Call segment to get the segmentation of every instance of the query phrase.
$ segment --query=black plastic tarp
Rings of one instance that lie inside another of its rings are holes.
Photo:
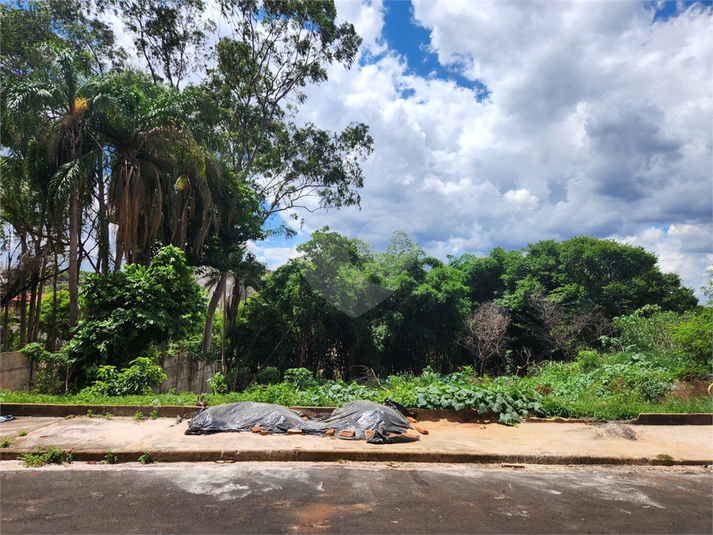
[[[387,443],[413,441],[418,439],[400,435],[411,429],[410,422],[398,411],[390,407],[373,402],[360,400],[347,403],[325,418],[304,419],[294,411],[284,406],[252,402],[241,402],[214,406],[203,409],[194,415],[189,424],[186,434],[191,435],[221,432],[232,432],[249,431],[256,426],[271,433],[285,434],[290,429],[299,429],[304,434],[325,435],[328,430],[334,429],[337,437],[357,440],[366,438],[366,430],[374,431],[368,441],[374,443]],[[340,431],[354,431],[354,437],[340,437]]]

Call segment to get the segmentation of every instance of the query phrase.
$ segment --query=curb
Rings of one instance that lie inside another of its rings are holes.
[[[200,409],[196,406],[148,405],[90,405],[68,404],[60,405],[41,404],[1,403],[0,414],[19,416],[50,417],[85,416],[90,409],[94,415],[108,415],[132,418],[137,412],[142,412],[144,416],[148,416],[155,410],[158,417],[174,418],[178,415],[189,419]],[[633,420],[623,420],[619,422],[637,425],[713,425],[713,413],[643,413]],[[483,422],[496,421],[492,412],[479,414],[475,408],[458,411],[450,409],[412,409],[418,412],[418,421],[437,421],[443,419],[456,422]],[[593,418],[548,418],[530,417],[522,421],[530,423],[544,422],[555,423],[581,423],[604,422]],[[312,415],[332,413],[334,407],[309,407],[299,406],[290,408]]]
[[[642,413],[635,419],[629,423],[639,425],[713,425],[713,414],[707,413],[677,413],[673,414],[657,413]]]
[[[200,462],[338,462],[346,461],[367,462],[389,462],[475,464],[521,464],[544,465],[614,465],[637,466],[707,466],[713,464],[713,460],[700,460],[647,457],[582,456],[572,455],[565,456],[529,454],[491,454],[456,452],[413,452],[382,450],[305,451],[298,449],[280,450],[193,451],[151,451],[151,463]],[[107,451],[76,451],[68,450],[72,455],[73,461],[95,463],[99,463],[105,459]],[[123,451],[111,452],[117,457],[117,464],[137,462],[143,451]],[[0,455],[0,461],[18,460],[18,456],[32,451],[6,449]]]

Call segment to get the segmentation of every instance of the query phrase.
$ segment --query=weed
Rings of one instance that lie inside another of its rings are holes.
[[[35,467],[42,466],[49,464],[63,464],[72,462],[72,454],[59,448],[53,447],[49,447],[44,452],[42,446],[38,446],[34,452],[23,454],[18,456],[18,459],[24,461],[23,465]]]
[[[12,444],[12,442],[8,436],[5,436],[0,442],[0,448],[7,448],[11,446]]]
[[[141,411],[137,411],[134,415],[133,417],[134,421],[140,421],[142,418],[143,420],[143,414]]]
[[[138,461],[144,464],[152,463],[151,458],[151,453],[147,450],[143,450],[143,451],[139,458],[138,457]]]
[[[111,450],[109,449],[106,454],[104,460],[101,461],[102,464],[115,464],[119,461],[118,460],[117,456],[113,454]]]
[[[92,409],[88,409],[86,415],[87,417],[91,418],[95,417],[94,413]]]
[[[19,432],[18,436],[21,437],[27,436],[28,432],[24,430]]]
[[[153,420],[155,420],[158,418],[158,414],[156,409],[154,409],[150,414],[150,418]]]
[[[110,419],[114,418],[113,417],[112,413],[107,412],[106,414],[105,412],[105,418],[110,420]]]
[[[658,454],[657,457],[660,460],[668,462],[672,462],[674,459],[670,455],[666,454]]]

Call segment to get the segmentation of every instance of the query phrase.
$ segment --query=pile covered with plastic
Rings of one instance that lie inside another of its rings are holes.
[[[342,439],[361,440],[367,439],[369,443],[383,444],[401,442],[411,442],[419,439],[418,435],[407,434],[412,425],[405,415],[407,411],[401,406],[393,402],[388,406],[369,401],[354,401],[334,410],[329,416],[313,417],[302,416],[295,411],[283,406],[264,403],[242,402],[207,407],[197,412],[191,420],[185,433],[189,435],[199,435],[220,432],[258,431],[279,434],[291,432],[321,436],[335,436]]]

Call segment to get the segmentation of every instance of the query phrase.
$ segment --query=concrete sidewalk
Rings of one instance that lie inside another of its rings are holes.
[[[416,425],[430,432],[413,443],[382,445],[324,437],[296,435],[276,435],[262,436],[249,433],[221,433],[203,436],[185,436],[186,421],[176,425],[176,419],[161,418],[136,421],[126,417],[70,417],[21,417],[0,424],[0,437],[8,437],[12,442],[11,447],[0,450],[0,460],[14,460],[20,454],[34,450],[38,446],[52,446],[71,451],[75,461],[102,461],[110,449],[120,462],[136,462],[144,450],[151,452],[151,459],[158,462],[243,461],[372,461],[475,463],[680,465],[713,465],[713,425],[634,425],[616,422],[525,422],[513,427],[481,422],[457,422],[446,419],[421,421]],[[27,436],[18,436],[24,430]]]

